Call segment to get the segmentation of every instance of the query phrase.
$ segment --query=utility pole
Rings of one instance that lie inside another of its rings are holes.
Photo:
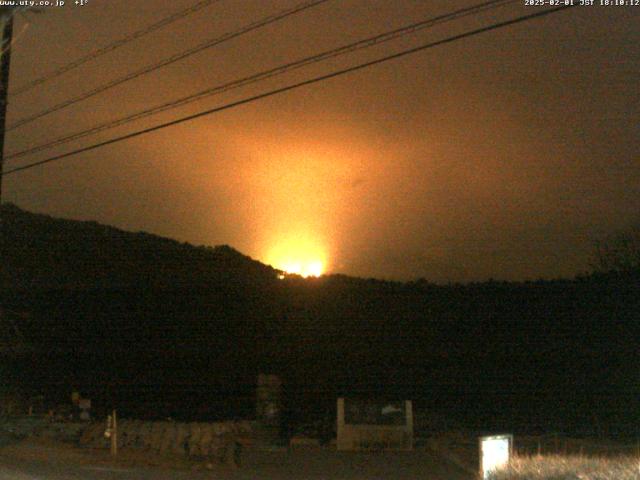
[[[11,48],[13,29],[13,9],[5,7],[0,9],[0,14],[3,25],[2,32],[0,71],[0,206],[2,203],[2,193],[3,173],[4,153],[6,118],[10,66]]]

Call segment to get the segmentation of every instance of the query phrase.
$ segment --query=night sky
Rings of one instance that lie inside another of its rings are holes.
[[[637,222],[640,203],[640,96],[638,90],[640,59],[640,6],[578,7],[429,50],[6,177],[3,200],[29,210],[72,219],[94,220],[131,231],[145,231],[200,245],[227,244],[256,259],[280,268],[306,268],[320,261],[324,272],[404,280],[421,277],[438,282],[494,279],[517,280],[573,276],[588,270],[595,239]],[[220,84],[477,2],[460,1],[331,0],[323,4],[200,53],[9,132],[5,152],[10,153]],[[46,8],[42,14],[20,14],[15,23],[10,90],[192,4],[195,0],[90,0],[86,7]],[[9,100],[8,124],[214,37],[294,5],[301,0],[221,0],[211,6]],[[308,78],[544,8],[523,6],[525,1],[413,34],[389,43],[306,67],[293,73],[210,98],[29,157],[6,162],[6,169]]]

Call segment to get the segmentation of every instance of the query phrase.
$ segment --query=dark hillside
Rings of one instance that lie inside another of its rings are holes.
[[[619,432],[634,435],[639,427],[640,377],[637,370],[640,332],[640,278],[634,273],[590,276],[579,279],[522,283],[491,282],[441,286],[422,281],[403,284],[335,275],[312,279],[277,279],[276,271],[227,247],[196,247],[142,233],[130,233],[93,223],[54,219],[8,206],[2,208],[2,305],[9,310],[30,313],[21,319],[21,332],[36,351],[5,364],[4,378],[65,398],[72,385],[81,388],[100,405],[117,404],[132,415],[200,417],[251,415],[255,375],[261,371],[280,373],[285,381],[289,417],[294,423],[323,413],[339,394],[371,394],[414,398],[418,406],[433,408],[472,427],[532,431],[547,430],[593,433]]]
[[[12,204],[2,206],[2,234],[0,238],[0,252],[2,256],[1,286],[13,288],[115,288],[135,286],[170,288],[184,286],[220,284],[234,282],[263,282],[275,279],[276,272],[271,268],[251,259],[228,246],[208,247],[198,247],[142,232],[132,233],[95,223],[56,219],[49,216],[27,213]]]

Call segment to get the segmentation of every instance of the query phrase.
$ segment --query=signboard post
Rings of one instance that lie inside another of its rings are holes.
[[[112,415],[112,424],[111,447],[111,454],[114,456],[118,455],[117,454],[117,422],[116,411],[114,408]]]
[[[117,425],[116,410],[114,409],[111,416],[110,414],[107,418],[107,424],[104,436],[110,439],[110,449],[112,457],[117,455]]]

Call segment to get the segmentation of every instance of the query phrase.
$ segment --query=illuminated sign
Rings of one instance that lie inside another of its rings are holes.
[[[513,435],[498,435],[494,436],[481,437],[479,440],[480,448],[480,473],[483,480],[489,479],[489,475],[493,472],[507,466],[509,462],[513,444]]]

